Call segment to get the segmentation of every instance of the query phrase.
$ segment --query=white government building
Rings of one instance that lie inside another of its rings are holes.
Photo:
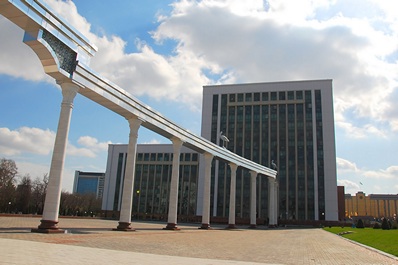
[[[278,174],[277,179],[278,186],[277,195],[278,219],[283,220],[312,221],[321,220],[338,221],[336,163],[332,80],[299,81],[205,86],[203,92],[202,127],[202,137],[218,145],[223,146],[231,152],[267,167],[277,167]],[[138,145],[135,174],[133,204],[133,215],[163,219],[167,214],[169,185],[172,163],[173,145]],[[201,216],[203,207],[204,171],[204,160],[202,156],[189,148],[183,147],[180,158],[178,212],[178,217]],[[257,195],[255,206],[256,219],[268,220],[273,202],[270,195],[273,191],[269,184],[268,177],[260,174],[252,178],[249,170],[239,167],[236,172],[235,211],[236,218],[249,219],[253,212],[251,200],[253,186]],[[119,212],[127,150],[127,145],[109,145],[103,202],[103,210],[109,212]],[[230,214],[229,209],[231,189],[231,170],[223,160],[213,160],[211,170],[211,200],[210,208],[212,217],[227,218]],[[222,142],[220,132],[228,138],[229,142]]]

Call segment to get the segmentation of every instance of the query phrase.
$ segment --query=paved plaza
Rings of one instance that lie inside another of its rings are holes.
[[[201,264],[235,264],[239,265],[248,264],[398,264],[398,259],[354,243],[320,229],[291,229],[282,228],[270,229],[260,226],[256,229],[247,229],[245,225],[235,230],[227,230],[221,225],[214,226],[212,230],[206,230],[198,229],[199,224],[179,224],[180,231],[171,231],[162,229],[167,224],[160,222],[132,222],[136,232],[127,232],[111,231],[117,226],[118,222],[113,220],[60,218],[59,227],[67,230],[66,234],[39,234],[30,232],[30,228],[36,228],[40,222],[40,217],[0,217],[0,243],[1,255],[0,264],[152,264],[188,264],[192,265]]]

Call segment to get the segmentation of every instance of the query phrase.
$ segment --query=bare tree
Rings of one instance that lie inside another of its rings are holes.
[[[32,186],[32,182],[29,174],[23,176],[20,182],[17,187],[16,192],[16,209],[20,212],[25,214],[30,213],[31,213],[30,208],[31,210],[31,204]]]
[[[16,188],[15,184],[16,180],[16,176],[18,172],[17,166],[13,160],[2,158],[0,161],[0,212],[9,212],[14,211],[15,205],[15,198]]]
[[[42,214],[44,205],[47,188],[48,182],[48,174],[44,174],[41,180],[38,176],[33,182],[32,185],[32,194],[31,199],[32,209],[32,213],[38,214]]]

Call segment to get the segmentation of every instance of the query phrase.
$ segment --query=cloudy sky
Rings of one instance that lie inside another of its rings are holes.
[[[162,0],[115,0],[110,7],[106,1],[90,1],[84,0],[68,1],[44,0],[52,9],[81,32],[99,48],[91,62],[90,67],[177,123],[200,135],[202,85],[317,79],[333,79],[338,181],[338,185],[344,185],[347,193],[353,194],[361,190],[368,194],[377,193],[398,194],[398,107],[395,103],[398,99],[398,2],[387,0],[302,0],[298,1],[282,0],[257,1],[223,0],[182,1]],[[34,178],[48,174],[62,94],[53,79],[45,75],[38,59],[31,49],[22,42],[23,31],[0,15],[1,41],[0,46],[0,156],[16,161],[21,176],[28,174]],[[74,103],[63,183],[63,190],[72,191],[74,170],[105,172],[108,143],[128,143],[128,121],[78,94]],[[139,143],[169,143],[168,140],[141,128],[139,132]]]

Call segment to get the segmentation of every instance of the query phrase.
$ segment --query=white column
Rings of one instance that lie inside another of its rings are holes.
[[[256,228],[256,188],[256,184],[257,172],[253,171],[250,171],[251,179],[251,194],[250,213],[250,228]]]
[[[138,131],[142,122],[137,117],[133,117],[128,120],[130,129],[128,149],[127,156],[124,180],[123,185],[123,190],[120,213],[119,224],[115,230],[124,231],[135,231],[131,226],[131,222],[133,191],[135,173],[136,151],[137,142],[138,136]]]
[[[268,187],[269,195],[269,207],[268,214],[269,222],[268,226],[271,227],[276,227],[277,224],[276,219],[277,218],[276,213],[276,205],[275,184],[275,180],[272,178],[268,178],[269,184],[269,189]]]
[[[177,227],[177,219],[178,197],[179,174],[179,163],[180,157],[181,147],[183,143],[180,139],[174,138],[172,139],[173,145],[173,152],[172,173],[170,187],[169,203],[168,220],[167,226],[163,229],[172,230],[179,230]]]
[[[236,228],[235,223],[235,210],[236,190],[236,171],[238,166],[235,164],[231,163],[229,164],[231,171],[230,191],[229,214],[229,216],[228,227],[226,228],[232,229]]]
[[[209,153],[205,153],[204,156],[205,164],[204,189],[203,200],[202,221],[201,229],[209,229],[210,227],[210,203],[211,177],[211,166],[213,158],[213,155]]]
[[[62,187],[61,187],[63,171],[70,124],[71,114],[73,107],[73,101],[79,89],[78,86],[70,82],[65,83],[60,83],[62,91],[63,99],[62,101],[56,137],[55,140],[52,158],[49,175],[47,190],[41,223],[37,229],[32,229],[32,232],[52,233],[61,232],[65,232],[58,228],[58,217]]]

